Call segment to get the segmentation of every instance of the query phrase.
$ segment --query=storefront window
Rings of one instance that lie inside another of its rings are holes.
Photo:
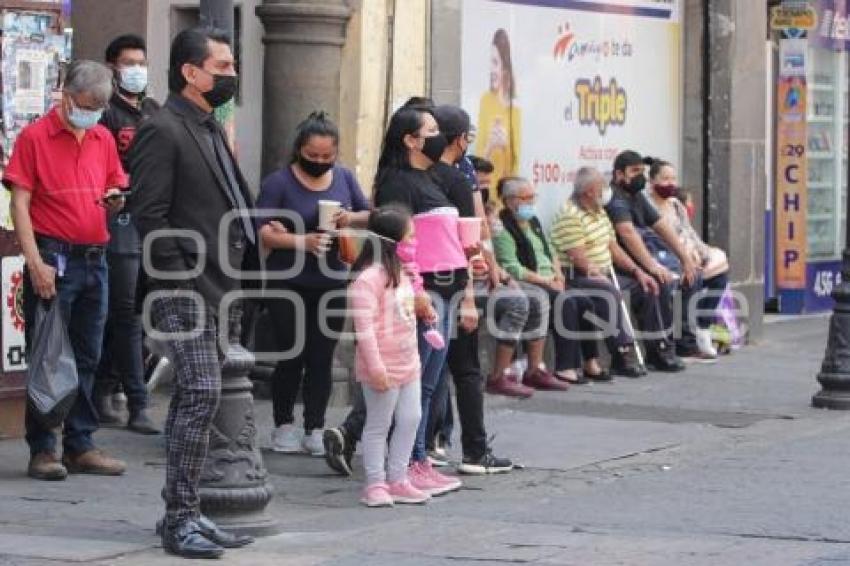
[[[848,115],[847,102],[848,84],[846,52],[823,47],[810,42],[807,84],[809,85],[807,122],[808,126],[808,253],[811,260],[839,258],[843,245],[843,235],[846,222],[846,209],[844,205],[847,189],[847,133]]]

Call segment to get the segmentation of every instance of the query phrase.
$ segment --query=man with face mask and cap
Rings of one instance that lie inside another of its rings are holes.
[[[169,96],[162,110],[139,127],[129,158],[134,193],[130,207],[146,251],[143,260],[147,311],[144,315],[158,331],[166,335],[164,343],[175,366],[174,389],[166,426],[166,515],[162,536],[163,548],[169,553],[192,558],[218,558],[228,548],[243,546],[252,539],[226,533],[200,514],[199,482],[209,443],[210,429],[221,395],[220,335],[232,336],[234,320],[218,319],[219,306],[226,294],[239,289],[241,284],[226,268],[237,270],[251,259],[247,250],[256,250],[257,235],[248,212],[252,205],[251,194],[212,111],[232,99],[237,89],[235,63],[227,32],[198,27],[177,34],[170,49]],[[220,229],[222,218],[233,213],[231,221]]]
[[[636,152],[629,150],[620,153],[614,160],[611,199],[604,207],[615,228],[617,240],[639,268],[652,276],[658,282],[659,292],[660,320],[642,328],[648,335],[645,343],[647,350],[647,362],[659,371],[676,372],[684,370],[685,366],[675,354],[675,349],[670,336],[673,316],[672,293],[676,289],[677,282],[673,274],[656,260],[647,249],[640,234],[639,229],[653,229],[680,259],[682,267],[682,285],[689,286],[695,281],[696,269],[691,259],[668,224],[659,214],[646,195],[642,192],[646,185],[645,166],[643,158]],[[623,288],[627,295],[630,289]],[[645,325],[650,321],[643,321]],[[665,332],[658,332],[659,328]]]
[[[513,469],[513,463],[508,459],[495,456],[488,446],[484,421],[483,380],[478,358],[478,319],[471,319],[462,311],[457,336],[450,341],[446,366],[454,379],[458,412],[460,418],[463,458],[459,468],[460,473],[479,475],[508,472]],[[482,224],[482,251],[489,269],[500,270],[493,254],[482,201],[472,182],[457,165],[465,156],[470,144],[471,121],[469,115],[459,107],[451,105],[442,105],[435,108],[433,113],[441,132],[448,142],[440,160],[434,163],[430,170],[463,218],[478,218]],[[432,406],[433,416],[440,416],[440,407],[451,411],[451,403],[446,403],[448,396],[448,380],[442,380],[442,384],[435,394],[436,403]],[[482,296],[477,306],[487,307]],[[439,419],[432,419],[432,425],[439,423]],[[476,250],[471,250],[471,254],[478,255]]]
[[[128,429],[141,434],[156,434],[160,432],[147,414],[147,392],[145,386],[142,347],[143,336],[141,318],[136,312],[135,295],[141,259],[141,243],[128,211],[123,211],[110,219],[109,226],[111,236],[107,252],[109,271],[110,310],[104,339],[104,347],[95,387],[95,400],[100,422],[104,424],[118,424],[122,419],[113,405],[113,396],[120,381],[127,398],[129,412]],[[127,169],[127,155],[139,125],[159,109],[159,103],[145,96],[148,78],[145,40],[137,35],[128,34],[117,37],[108,46],[105,53],[106,64],[114,71],[116,88],[100,122],[113,134],[123,166]]]

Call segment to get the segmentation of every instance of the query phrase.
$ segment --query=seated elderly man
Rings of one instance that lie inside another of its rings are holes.
[[[529,367],[521,383],[536,389],[565,389],[570,383],[583,383],[588,379],[609,379],[599,365],[596,339],[592,336],[594,329],[586,314],[593,314],[592,302],[567,291],[560,264],[547,237],[543,232],[534,207],[536,196],[534,188],[526,179],[519,177],[508,177],[500,180],[497,192],[505,206],[498,215],[504,229],[494,237],[495,256],[498,262],[523,288],[531,302],[536,302],[544,314],[543,321],[549,320],[554,329],[555,361],[554,374],[547,371],[541,355],[532,357],[532,346],[542,349],[543,340],[529,343]]]
[[[611,221],[603,208],[610,195],[610,190],[601,174],[595,168],[583,167],[576,174],[573,195],[557,216],[552,229],[552,241],[565,269],[565,275],[571,287],[603,292],[591,294],[597,315],[612,325],[606,341],[613,357],[612,369],[615,374],[636,378],[646,374],[646,370],[638,361],[633,337],[629,335],[624,326],[625,320],[619,310],[621,295],[611,278],[616,276],[620,288],[629,297],[635,310],[637,326],[647,333],[660,333],[663,329],[659,298],[659,286],[656,280],[644,271],[619,245]],[[657,340],[647,340],[647,347],[652,357]]]

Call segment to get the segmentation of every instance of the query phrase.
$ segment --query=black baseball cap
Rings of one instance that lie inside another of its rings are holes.
[[[613,171],[624,171],[628,167],[636,165],[645,165],[645,160],[640,154],[632,150],[625,150],[616,156],[613,166]]]
[[[471,128],[471,121],[470,117],[466,111],[459,107],[451,105],[439,105],[433,111],[433,115],[438,124],[440,131],[450,142],[462,134],[469,132]]]

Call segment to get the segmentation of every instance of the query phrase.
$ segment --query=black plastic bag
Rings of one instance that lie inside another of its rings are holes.
[[[32,334],[33,342],[30,349],[27,392],[28,403],[36,419],[46,428],[55,428],[63,423],[76,399],[79,385],[75,356],[62,315],[60,301],[56,298],[49,302],[39,299],[35,315],[36,323]]]

